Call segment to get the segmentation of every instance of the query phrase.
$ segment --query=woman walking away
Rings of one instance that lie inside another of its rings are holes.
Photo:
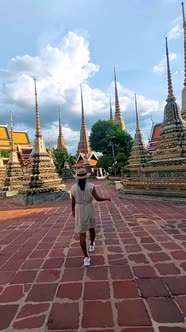
[[[109,197],[105,198],[99,197],[96,191],[94,184],[86,181],[90,175],[85,168],[80,168],[82,169],[77,170],[75,177],[78,181],[77,184],[73,185],[71,189],[72,199],[72,214],[75,218],[76,230],[80,235],[80,245],[82,249],[84,256],[84,266],[86,267],[90,266],[91,261],[89,256],[87,252],[86,237],[86,232],[89,231],[90,237],[89,252],[95,252],[95,211],[93,203],[93,197],[97,201],[101,202],[102,201],[110,201]]]

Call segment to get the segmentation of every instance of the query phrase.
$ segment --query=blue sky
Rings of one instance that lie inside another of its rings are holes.
[[[28,128],[32,140],[34,135],[34,120],[33,87],[31,77],[38,77],[38,90],[42,129],[45,139],[49,138],[53,145],[57,139],[57,105],[61,104],[65,140],[70,151],[75,153],[79,137],[80,121],[80,101],[79,84],[83,83],[85,109],[88,128],[91,129],[92,124],[100,118],[109,118],[109,95],[113,95],[113,67],[116,66],[118,85],[121,106],[127,129],[133,136],[135,127],[134,107],[133,94],[137,93],[141,125],[146,140],[149,134],[151,123],[151,117],[157,122],[163,119],[163,105],[167,95],[166,71],[164,58],[165,50],[165,37],[168,36],[169,48],[175,95],[180,103],[183,78],[183,38],[181,8],[181,3],[176,0],[85,0],[47,0],[43,1],[33,0],[0,0],[0,39],[1,43],[0,64],[0,101],[1,125],[9,122],[9,110],[13,111],[15,128],[22,130]]]

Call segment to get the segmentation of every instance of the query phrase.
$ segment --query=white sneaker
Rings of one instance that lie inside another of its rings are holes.
[[[95,252],[95,243],[94,241],[92,246],[90,242],[89,246],[89,252]]]
[[[85,257],[84,260],[84,267],[87,267],[91,265],[91,262],[90,257]]]

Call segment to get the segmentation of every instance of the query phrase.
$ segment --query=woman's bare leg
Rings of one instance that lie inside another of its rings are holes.
[[[80,245],[84,255],[84,257],[88,257],[87,251],[86,238],[86,233],[80,233]]]
[[[91,228],[89,229],[90,239],[90,245],[92,245],[93,246],[95,238],[95,234],[96,236],[95,232],[95,228]]]

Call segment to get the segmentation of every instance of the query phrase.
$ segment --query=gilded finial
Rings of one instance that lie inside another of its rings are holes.
[[[117,89],[117,85],[116,72],[116,71],[114,66],[114,75],[115,91],[115,116],[120,115],[120,107],[118,93]]]

